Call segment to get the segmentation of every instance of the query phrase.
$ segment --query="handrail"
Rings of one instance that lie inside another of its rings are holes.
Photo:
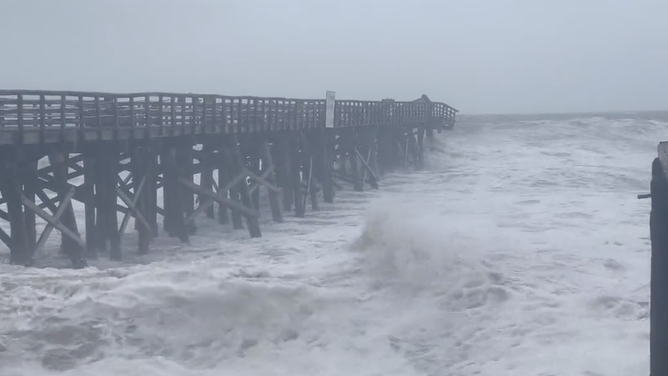
[[[5,128],[37,128],[44,129],[52,127],[68,128],[143,127],[199,127],[214,132],[237,133],[264,131],[311,129],[324,127],[326,104],[325,99],[301,99],[276,97],[230,96],[214,94],[174,93],[161,92],[110,93],[78,91],[20,90],[0,90],[0,132]],[[453,126],[457,110],[443,103],[427,100],[407,101],[391,101],[335,100],[334,128],[424,123],[437,128],[449,129]]]

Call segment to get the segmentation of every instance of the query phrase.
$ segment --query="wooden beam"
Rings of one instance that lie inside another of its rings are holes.
[[[263,170],[266,165],[266,172],[262,174],[262,176],[268,184],[265,185],[268,189],[270,185],[275,187],[277,180],[274,171],[275,169],[270,147],[268,142],[265,139],[260,146],[260,155],[262,159]],[[274,191],[269,190],[269,200],[272,218],[275,222],[283,222],[283,217],[280,199],[282,192],[282,188],[278,188]]]
[[[61,200],[60,205],[54,213],[53,218],[53,222],[47,220],[47,224],[45,228],[39,238],[34,249],[34,253],[36,254],[41,251],[41,250],[52,231],[55,226],[55,223],[59,222],[61,217],[65,212],[68,206],[71,205],[71,200],[75,190],[71,188],[65,197]],[[27,200],[27,198],[23,197]]]
[[[209,208],[213,203],[218,201],[211,197],[203,194],[199,194],[198,198],[203,196],[202,201],[200,201],[197,208],[191,213],[186,217],[186,224],[190,224],[194,221],[197,216]],[[225,185],[222,190],[218,189],[214,181],[215,192],[217,196],[226,198],[227,192],[230,189],[241,181],[247,177],[243,174],[239,174],[235,179]],[[225,203],[219,203],[224,206],[229,207]],[[200,186],[200,188],[205,189],[205,188]]]
[[[317,196],[316,191],[313,187],[313,183],[314,179],[313,176],[313,172],[314,160],[312,155],[309,155],[309,164],[308,171],[305,171],[304,174],[307,178],[306,182],[305,193],[302,198],[302,206],[305,207],[308,198],[310,197],[311,201],[311,205],[313,210],[320,210],[317,201]]]
[[[120,227],[119,231],[119,235],[123,235],[125,231],[131,215],[138,219],[144,227],[151,230],[151,227],[139,210],[138,211],[136,206],[144,187],[145,179],[146,178],[142,178],[137,191],[132,199],[126,195],[126,194],[121,188],[117,186],[116,190],[119,197],[127,206],[128,210],[125,214]]]
[[[9,234],[7,234],[7,232],[1,228],[0,229],[0,241],[2,241],[7,247],[11,249],[11,238]]]
[[[193,191],[193,192],[201,194],[210,198],[214,200],[220,204],[225,205],[232,210],[235,210],[247,217],[255,218],[257,215],[253,210],[249,209],[237,202],[231,200],[224,196],[205,189],[194,183],[180,176],[179,180],[181,184],[187,187]]]
[[[26,198],[25,196],[21,195],[21,200],[23,204],[48,223],[52,223],[55,228],[75,242],[82,247],[85,247],[85,243],[78,235],[62,224],[53,217],[40,208],[34,203]]]
[[[265,179],[269,176],[269,174],[273,173],[274,167],[273,165],[266,170],[262,172],[261,176],[256,174],[248,169],[244,169],[247,176],[254,180],[258,183],[264,186],[274,193],[281,193],[282,189],[274,185]],[[250,188],[249,193],[253,193],[254,191],[258,189],[258,185],[254,185],[254,186]]]
[[[94,147],[86,147],[83,153],[84,160],[83,164],[84,172],[84,182],[82,186],[82,197],[84,204],[86,250],[88,258],[97,258],[98,254],[98,230],[96,224],[96,201],[95,197],[96,175],[95,169],[97,164],[96,160]]]
[[[369,173],[373,179],[377,181],[378,177],[369,164],[369,160],[371,156],[371,151],[370,149],[367,158],[365,159],[359,151],[358,148],[355,148],[355,151],[362,163],[365,168],[365,170],[363,170],[362,181],[365,178],[364,173],[365,171]]]
[[[27,266],[32,264],[32,244],[29,243],[25,226],[24,215],[24,209],[21,203],[22,194],[21,189],[22,182],[16,159],[10,157],[3,161],[3,170],[0,176],[1,182],[0,187],[3,196],[7,201],[7,210],[11,229],[10,254],[10,263],[14,264]]]
[[[38,187],[37,168],[38,170],[37,160],[31,160],[26,162],[22,170],[24,183],[23,194],[27,196],[31,201],[35,201],[36,194],[39,189]],[[25,212],[24,217],[25,225],[29,244],[36,244],[37,238],[36,229],[35,214],[30,212]],[[35,250],[33,248],[32,253],[34,254]]]

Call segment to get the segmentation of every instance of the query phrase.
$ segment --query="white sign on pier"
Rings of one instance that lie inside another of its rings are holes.
[[[326,91],[326,105],[325,124],[325,128],[334,128],[334,122],[335,100],[335,91]]]

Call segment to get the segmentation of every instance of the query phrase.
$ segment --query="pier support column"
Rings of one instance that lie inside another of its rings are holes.
[[[236,172],[238,171],[238,164],[237,159],[233,157],[231,150],[233,146],[229,145],[225,145],[221,151],[223,155],[224,165],[224,169],[230,181],[227,183],[229,195],[229,199],[233,202],[241,203],[240,185],[239,181],[241,180],[239,176]],[[241,212],[236,210],[231,210],[231,218],[233,229],[240,230],[244,228]]]
[[[38,165],[39,155],[34,155],[22,166],[23,182],[24,186],[23,191],[24,196],[30,201],[35,202],[36,196],[39,189],[38,184]],[[36,214],[28,209],[24,209],[24,219],[28,243],[33,247],[37,241],[36,220]],[[30,249],[31,259],[34,255],[34,247]]]
[[[316,173],[321,184],[323,193],[323,201],[326,203],[333,203],[335,194],[332,172],[333,164],[332,158],[334,154],[333,145],[335,135],[335,131],[332,129],[318,129],[312,133],[312,143],[315,149],[315,161]]]
[[[217,201],[219,205],[227,206],[232,212],[233,216],[233,223],[237,226],[242,227],[241,220],[242,216],[246,218],[249,232],[252,238],[261,236],[257,212],[253,208],[250,191],[246,180],[249,177],[257,179],[258,177],[247,169],[235,137],[232,137],[225,142],[226,149],[220,149],[225,154],[225,158],[228,162],[225,167],[233,178],[223,186],[214,191],[211,187],[207,188],[197,184],[183,177],[179,177],[179,181],[183,188],[202,197],[196,209],[185,217],[185,224],[192,223],[197,215],[204,212]],[[230,198],[227,197],[227,191],[231,191]]]
[[[63,225],[76,235],[76,240],[63,234],[61,241],[61,251],[67,255],[75,266],[79,266],[85,264],[84,249],[78,241],[79,235],[78,227],[74,210],[71,204],[67,204],[60,220]],[[69,168],[69,152],[54,152],[49,155],[49,162],[53,169],[54,183],[54,187],[59,197],[65,197],[70,189],[68,182]]]
[[[83,151],[84,182],[83,189],[83,198],[85,209],[85,233],[87,257],[90,259],[97,259],[98,253],[100,243],[98,238],[103,235],[98,234],[98,228],[96,224],[96,186],[97,176],[96,149],[94,145],[87,145]]]
[[[260,151],[263,165],[263,177],[265,177],[267,183],[266,185],[269,191],[269,201],[272,214],[272,218],[274,222],[283,222],[282,208],[280,200],[282,191],[277,186],[276,174],[275,173],[276,169],[269,144],[266,140],[262,142]]]
[[[359,131],[360,147],[355,150],[358,157],[362,165],[362,175],[361,179],[363,183],[368,181],[369,184],[372,189],[378,189],[379,175],[377,161],[377,153],[376,130],[370,126]]]
[[[158,208],[158,201],[157,197],[158,185],[158,179],[160,174],[158,160],[158,151],[159,147],[158,143],[151,140],[147,146],[146,155],[145,179],[144,208],[145,218],[151,228],[152,237],[158,236],[158,226],[157,222]]]
[[[244,137],[243,141],[240,146],[242,159],[244,160],[244,166],[248,169],[250,174],[257,176],[261,175],[261,164],[260,149],[261,141],[256,138],[250,137]],[[251,197],[252,206],[256,213],[260,216],[260,193],[259,189],[260,183],[251,176],[249,192]]]
[[[131,168],[132,172],[133,194],[133,198],[125,197],[121,197],[129,209],[124,219],[124,223],[129,219],[130,215],[134,215],[136,227],[138,234],[138,250],[139,254],[147,254],[149,250],[149,246],[153,236],[153,232],[151,224],[146,220],[147,208],[151,202],[150,193],[146,187],[146,182],[151,178],[152,170],[151,150],[149,145],[134,145],[132,153]],[[123,225],[120,231],[124,230]]]
[[[424,169],[424,147],[425,127],[422,125],[417,127],[416,132],[416,138],[417,156],[416,169]]]
[[[101,249],[109,249],[109,256],[111,260],[120,261],[122,257],[121,242],[118,225],[117,206],[118,193],[117,195],[119,164],[119,145],[114,142],[102,142],[98,145],[96,166],[97,168],[96,196],[97,202],[97,234],[100,238],[102,246]]]
[[[193,147],[193,143],[190,137],[186,137],[185,139],[180,139],[177,141],[175,159],[178,172],[179,180],[184,179],[192,183],[194,182],[194,170]],[[194,209],[194,200],[195,196],[193,192],[188,189],[179,188],[179,197],[182,202],[183,214],[187,217],[193,213]],[[197,233],[197,227],[194,221],[186,225],[190,236]]]
[[[274,137],[274,145],[275,159],[277,166],[277,181],[282,190],[282,206],[284,211],[291,211],[294,200],[294,190],[297,189],[294,185],[294,180],[292,176],[292,170],[294,169],[291,161],[292,155],[292,143],[290,139],[290,135],[283,132],[281,132]]]
[[[301,139],[294,136],[294,135],[287,139],[285,146],[287,147],[289,166],[289,179],[291,191],[291,201],[294,202],[295,208],[295,216],[301,218],[305,217],[305,208],[304,195],[306,192],[306,188],[303,183],[302,176],[302,166]]]
[[[214,186],[214,177],[213,177],[215,165],[213,144],[209,141],[205,141],[202,145],[202,149],[199,160],[200,184],[205,189],[213,190]],[[214,205],[210,205],[205,212],[208,219],[215,219],[215,210]],[[201,203],[204,198],[202,195],[198,195],[198,202]]]
[[[242,177],[237,184],[237,191],[239,195],[241,203],[246,209],[250,209],[251,212],[245,213],[249,232],[251,238],[261,237],[261,233],[259,225],[259,221],[257,215],[251,215],[254,211],[251,197],[246,179],[247,175],[247,171],[245,167],[245,162],[240,150],[238,142],[236,137],[232,137],[228,144],[230,153],[231,161],[232,175],[235,176]]]
[[[10,236],[9,243],[11,264],[28,266],[32,264],[32,254],[25,223],[22,201],[22,180],[18,168],[18,158],[14,155],[2,155],[2,172],[0,185],[0,189],[7,206],[8,218],[10,225]]]
[[[185,212],[183,199],[188,196],[183,194],[180,182],[182,171],[180,170],[176,160],[177,152],[175,145],[169,144],[165,144],[161,154],[161,163],[163,174],[164,204],[164,226],[169,235],[173,237],[177,237],[184,243],[189,243],[189,239],[190,233],[186,225],[184,214]],[[184,181],[190,181],[190,179],[184,179]],[[192,199],[192,192],[190,196]]]
[[[231,198],[230,195],[229,188],[226,188],[230,182],[232,178],[229,173],[228,166],[229,155],[224,146],[219,144],[217,153],[215,157],[215,160],[217,164],[218,174],[218,187],[216,191],[218,194],[224,197]],[[223,225],[228,224],[230,220],[227,206],[219,203],[218,206],[218,222]]]

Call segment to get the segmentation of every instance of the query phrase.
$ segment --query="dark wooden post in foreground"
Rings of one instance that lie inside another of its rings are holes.
[[[653,161],[652,168],[651,196],[652,200],[650,220],[651,244],[651,274],[650,339],[650,376],[668,376],[668,142],[661,142],[658,148],[658,157]]]

